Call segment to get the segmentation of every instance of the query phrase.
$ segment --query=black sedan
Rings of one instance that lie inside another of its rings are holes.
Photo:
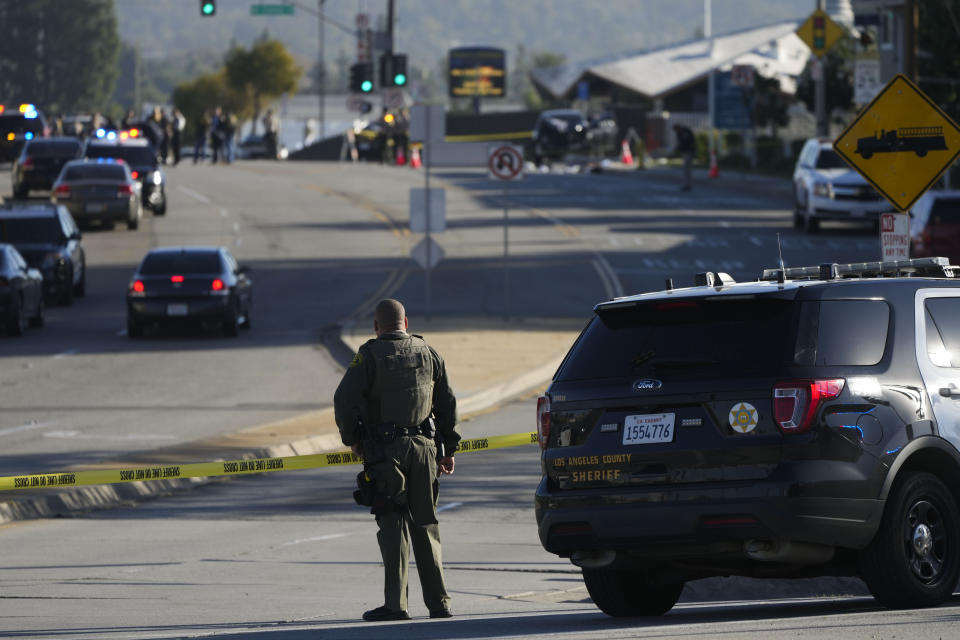
[[[14,245],[29,265],[42,273],[44,289],[47,296],[66,305],[72,304],[74,296],[85,296],[86,278],[85,253],[78,227],[65,207],[47,202],[10,202],[0,206],[0,241]]]
[[[140,184],[134,177],[125,162],[114,159],[102,159],[94,160],[83,159],[67,162],[54,184],[52,195],[53,200],[67,207],[77,221],[97,220],[111,227],[117,222],[125,222],[129,230],[136,230],[143,215]]]
[[[84,151],[84,158],[116,158],[122,160],[130,167],[134,177],[142,186],[142,198],[144,206],[149,208],[157,215],[165,215],[167,206],[165,175],[160,166],[155,147],[144,136],[139,128],[119,132],[99,130],[87,141]]]
[[[22,335],[28,322],[32,326],[43,327],[45,310],[43,294],[43,279],[41,273],[35,269],[29,267],[16,248],[9,244],[0,243],[0,320],[5,326],[7,334],[11,336]]]
[[[84,145],[79,139],[68,137],[58,137],[54,138],[36,138],[26,142],[12,167],[12,182],[14,197],[26,198],[31,190],[50,190],[66,162],[81,157]]]
[[[240,266],[228,250],[222,247],[170,247],[154,249],[147,253],[131,279],[127,294],[127,333],[130,338],[141,338],[148,324],[199,323],[220,323],[225,336],[237,336],[239,327],[250,329],[251,324],[252,282],[248,276],[249,268]]]

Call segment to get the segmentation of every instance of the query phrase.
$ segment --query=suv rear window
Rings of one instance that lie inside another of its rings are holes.
[[[879,363],[886,349],[890,310],[886,302],[878,300],[826,300],[802,302],[800,307],[794,363],[798,365],[811,366],[867,366]]]
[[[19,244],[59,242],[62,238],[62,230],[58,219],[53,216],[18,218],[0,218],[0,241],[12,244]]]
[[[599,379],[649,375],[659,377],[724,377],[767,373],[792,359],[794,316],[795,305],[792,300],[772,297],[737,297],[690,300],[666,300],[635,306],[601,310],[586,328],[558,374],[557,380]]]
[[[81,146],[81,142],[65,141],[50,141],[40,140],[38,141],[32,141],[27,143],[27,153],[31,155],[39,157],[56,156],[74,156],[79,153]]]
[[[28,132],[36,134],[41,134],[43,130],[43,122],[39,118],[28,118],[18,113],[13,115],[0,115],[0,134],[9,134],[7,133],[22,134]]]
[[[932,206],[931,215],[931,219],[938,223],[942,223],[955,224],[960,223],[960,199],[956,198],[937,198]]]
[[[68,181],[75,180],[106,179],[104,180],[126,181],[126,174],[122,166],[114,164],[92,164],[88,165],[78,165],[65,168],[62,179]]]
[[[221,273],[222,267],[219,252],[195,252],[177,253],[166,252],[148,254],[144,259],[140,267],[139,272],[144,275],[185,274],[210,274]]]
[[[85,156],[91,158],[120,158],[132,165],[149,165],[156,164],[157,160],[152,148],[148,146],[101,145],[91,145],[86,148]]]

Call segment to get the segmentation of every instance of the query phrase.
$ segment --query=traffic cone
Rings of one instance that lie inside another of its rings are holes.
[[[419,146],[412,146],[411,151],[411,159],[410,164],[411,168],[416,169],[420,168],[422,165],[420,155]]]
[[[403,145],[398,145],[395,160],[397,166],[401,166],[406,164],[406,159],[405,150]]]
[[[622,142],[621,161],[623,164],[633,166],[634,160],[628,142],[625,138]]]
[[[710,155],[710,166],[708,174],[710,178],[716,178],[719,176],[719,172],[717,163],[716,152],[711,150]]]

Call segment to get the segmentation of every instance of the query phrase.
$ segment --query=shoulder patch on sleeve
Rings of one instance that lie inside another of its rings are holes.
[[[355,367],[361,364],[363,360],[362,352],[358,350],[351,362],[349,366],[351,368]]]

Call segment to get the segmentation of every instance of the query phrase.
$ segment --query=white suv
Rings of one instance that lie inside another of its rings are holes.
[[[799,156],[793,177],[795,202],[794,227],[811,233],[817,231],[821,220],[861,221],[877,225],[880,213],[893,210],[891,206],[861,175],[851,168],[846,163],[832,148],[832,141],[828,139],[810,139],[805,144]]]

